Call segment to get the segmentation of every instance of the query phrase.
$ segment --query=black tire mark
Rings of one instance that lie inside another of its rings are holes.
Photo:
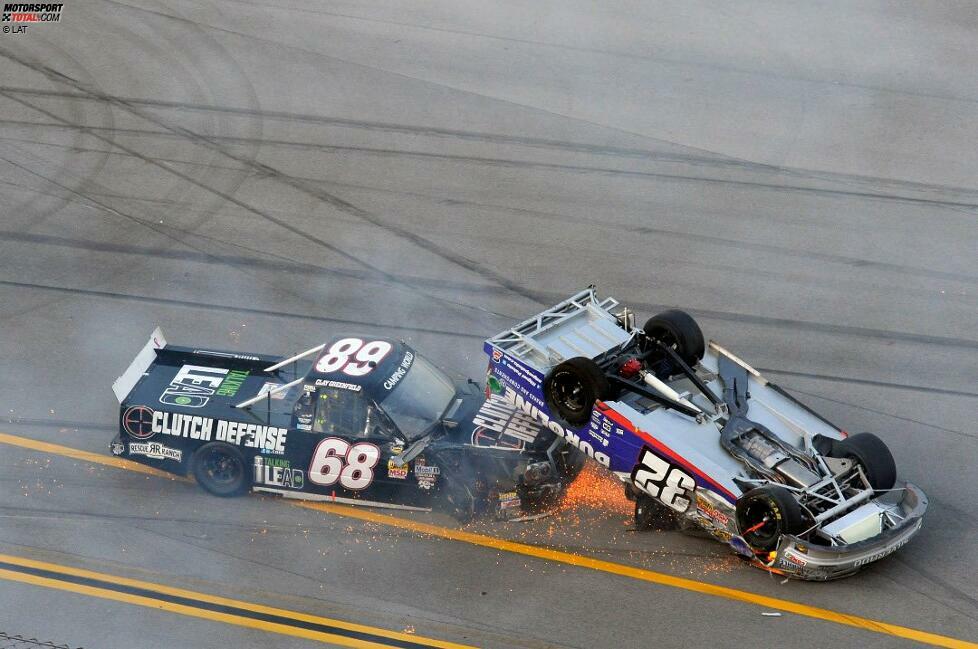
[[[9,214],[23,214],[29,216],[24,232],[35,228],[63,209],[66,204],[63,199],[52,206],[45,208],[39,207],[38,200],[33,198],[12,206],[6,206]],[[77,176],[76,189],[80,189],[102,172],[110,159],[110,153],[99,151],[93,165],[81,174],[75,174],[73,167],[67,156],[56,167],[54,172],[55,178],[63,178],[69,175],[69,169],[73,169],[71,175]],[[57,53],[73,67],[72,73],[79,78],[84,78],[86,83],[99,88],[93,76],[56,43],[44,38],[45,47]],[[115,120],[111,110],[106,107],[96,105],[95,109],[98,114],[98,128],[106,128],[110,130],[115,127]],[[83,112],[79,105],[68,107],[76,123],[81,123]],[[84,138],[84,134],[76,134],[72,141],[77,147]],[[68,147],[70,152],[73,147]]]
[[[701,154],[686,154],[671,152],[660,152],[644,149],[563,141],[553,139],[384,122],[368,121],[280,111],[254,111],[245,108],[197,104],[144,98],[120,97],[122,101],[134,105],[165,109],[220,112],[271,120],[311,123],[356,129],[504,144],[623,158],[688,164],[692,166],[705,166],[771,173],[857,185],[885,186],[923,193],[977,195],[978,190],[974,189],[879,177],[795,168],[744,160],[704,150]],[[0,90],[23,95],[47,96],[88,101],[98,100],[80,92],[43,90],[14,86],[0,86]],[[694,149],[682,144],[666,142],[672,146]]]
[[[231,2],[269,9],[330,16],[360,21],[428,31],[481,38],[492,40],[620,58],[664,64],[687,68],[702,68],[742,75],[805,83],[835,88],[842,87],[866,91],[941,100],[951,102],[978,103],[978,98],[896,89],[884,86],[852,83],[848,81],[832,80],[828,81],[784,74],[758,69],[749,69],[726,65],[707,63],[595,48],[489,34],[480,32],[374,18],[293,6],[284,6],[273,3],[259,3],[242,0],[228,0]]]
[[[443,204],[458,205],[512,212],[560,222],[574,222],[633,233],[663,236],[752,251],[806,258],[860,268],[870,268],[913,276],[919,276],[978,284],[978,277],[960,273],[954,273],[812,251],[792,249],[774,245],[747,241],[740,241],[716,236],[676,231],[663,228],[609,222],[558,214],[550,212],[485,203],[442,198],[422,193],[390,190],[368,186],[333,183],[339,186],[353,187],[370,191],[409,195],[437,201]],[[128,129],[127,134],[177,137],[160,131],[145,131]],[[157,161],[191,165],[195,164],[189,161],[153,157]],[[326,148],[337,148],[330,145],[320,145],[304,143],[288,143],[303,147]],[[318,182],[319,179],[289,175],[289,177],[301,181]],[[39,124],[34,125],[52,126],[60,128],[72,128],[54,124]],[[346,147],[354,152],[362,149],[355,147]],[[268,139],[268,144],[274,146],[277,141]],[[112,152],[113,155],[129,155],[121,152]],[[220,168],[234,170],[238,168],[225,166]]]
[[[780,375],[794,377],[815,379],[832,382],[855,384],[925,393],[978,398],[978,393],[935,387],[886,382],[882,381],[803,372],[757,367],[758,371],[765,374]]]
[[[828,397],[823,395],[795,388],[790,388],[789,392],[797,393],[865,411],[884,416],[890,418],[923,426],[964,438],[972,440],[978,440],[978,434],[969,433],[962,431],[942,427],[931,423],[897,415],[846,401]]]
[[[255,172],[277,180],[311,197],[409,241],[418,247],[469,271],[495,282],[517,295],[538,302],[538,294],[523,287],[482,264],[439,246],[427,238],[385,221],[345,200],[318,188],[296,180],[274,168],[261,163],[251,162],[227,151],[206,137],[182,127],[169,125],[153,116],[112,96],[88,89],[82,84],[69,80],[67,84],[169,131],[183,135],[190,141],[212,149],[232,160],[252,167]],[[313,234],[220,191],[128,147],[112,142],[95,131],[82,127],[91,136],[138,157],[142,160],[205,190],[216,193],[229,202],[337,254],[350,261],[374,271],[393,282],[393,277],[370,264]],[[53,78],[67,78],[47,66],[29,61],[0,48],[0,56]],[[0,95],[33,109],[59,122],[68,123],[57,115],[10,94],[0,91]]]
[[[978,341],[864,327],[770,317],[735,312],[683,307],[693,315],[705,319],[752,324],[799,331],[807,331],[905,343],[934,345],[951,348],[978,349]],[[236,257],[202,252],[196,259],[187,252],[172,254],[168,251],[160,257],[174,257],[204,262],[209,259],[217,263],[230,263],[244,265],[255,263],[264,263],[270,268],[310,273],[335,273],[347,277],[365,280],[370,278],[370,274],[360,275],[349,272],[286,261],[282,265],[266,260],[252,261],[250,257]],[[433,288],[449,288],[461,291],[475,290],[482,294],[498,293],[501,289],[445,280],[397,277],[400,285],[421,284]],[[22,235],[15,233],[0,233],[0,238],[73,246],[80,245],[73,240],[63,241],[48,235]],[[83,246],[91,246],[110,252],[147,255],[153,252],[134,246],[121,246],[117,244],[101,244],[84,242]],[[629,302],[630,307],[653,313],[676,307],[673,305]],[[555,304],[566,298],[562,293],[540,293],[538,295],[542,303]],[[85,290],[12,282],[6,282],[11,285],[59,290]],[[464,337],[486,338],[484,336],[473,336],[452,333]],[[273,311],[252,310],[257,313],[277,313]],[[962,396],[972,396],[967,392]]]
[[[349,152],[386,157],[398,157],[477,164],[502,168],[531,169],[540,169],[560,172],[646,179],[653,180],[707,184],[745,188],[784,193],[796,193],[831,198],[843,198],[902,203],[971,210],[978,209],[978,201],[957,201],[935,198],[926,198],[887,193],[824,188],[748,180],[738,180],[727,178],[714,178],[695,175],[632,170],[593,166],[556,163],[419,151],[399,149],[338,145],[270,139],[259,142],[266,146],[335,152]],[[207,139],[215,143],[220,142],[235,145],[256,145],[252,139],[238,136],[206,135]],[[134,129],[121,130],[117,131],[136,136],[166,137],[166,132]],[[299,178],[278,171],[277,175],[297,180]],[[171,130],[171,137],[185,137]],[[782,170],[775,174],[785,174]],[[89,129],[93,127],[79,127]]]
[[[0,280],[0,286],[52,292],[142,303],[159,304],[187,308],[275,317],[280,318],[368,328],[450,336],[464,338],[484,340],[484,336],[456,331],[371,322],[349,319],[335,318],[298,313],[183,300],[147,296],[88,289],[73,288]]]
[[[295,261],[285,257],[273,255],[260,250],[239,246],[234,247],[254,253],[253,255],[231,255],[199,250],[162,249],[131,244],[74,239],[50,235],[0,231],[0,240],[138,256],[206,264],[224,265],[317,276],[335,277],[362,282],[375,281],[375,276],[363,270],[324,266]],[[503,293],[504,289],[491,285],[483,285],[447,279],[402,275],[396,275],[398,282],[402,284],[435,289],[449,289],[474,294],[493,295]],[[202,235],[194,235],[203,241],[217,241]],[[513,316],[498,314],[500,318],[515,319]],[[160,228],[167,231],[174,228]]]

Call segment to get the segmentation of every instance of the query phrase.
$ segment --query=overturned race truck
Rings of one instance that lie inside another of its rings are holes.
[[[898,481],[893,457],[881,439],[870,433],[848,434],[775,385],[742,360],[713,341],[707,345],[699,326],[689,314],[676,310],[659,313],[638,329],[632,313],[613,298],[599,299],[592,287],[485,341],[485,350],[490,357],[487,390],[491,400],[520,409],[623,480],[627,496],[635,500],[636,526],[647,527],[663,507],[685,524],[701,528],[759,567],[799,579],[828,580],[847,576],[899,549],[919,531],[928,502],[923,492],[911,483]]]

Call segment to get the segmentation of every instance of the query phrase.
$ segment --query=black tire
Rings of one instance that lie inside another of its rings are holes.
[[[638,493],[635,499],[634,520],[636,529],[640,531],[653,529],[660,530],[667,530],[679,527],[680,518],[675,511],[658,501],[643,493]]]
[[[742,537],[753,549],[765,552],[776,550],[783,534],[798,534],[807,528],[800,505],[792,494],[785,488],[775,485],[765,485],[751,490],[741,496],[736,502],[736,515],[738,527]]]
[[[251,487],[251,477],[242,452],[236,447],[220,442],[212,442],[203,446],[194,453],[192,461],[192,472],[197,482],[210,493],[220,497],[231,497],[243,494]]]
[[[469,486],[454,477],[443,476],[443,486],[440,492],[441,509],[452,516],[460,523],[464,524],[470,522],[477,516],[477,498]]]
[[[560,457],[557,462],[558,470],[558,475],[562,481],[567,485],[574,481],[586,465],[587,455],[581,451],[567,444],[559,452]]]
[[[639,494],[635,502],[634,521],[637,530],[645,530],[652,529],[660,518],[661,508],[653,499],[643,494]]]
[[[585,357],[575,357],[558,364],[544,379],[544,394],[548,407],[563,420],[572,425],[577,426],[587,423],[590,419],[593,406],[597,400],[611,398],[612,390],[607,377],[594,361]]]
[[[654,316],[646,322],[643,329],[647,336],[674,350],[681,359],[692,367],[701,360],[705,353],[705,341],[701,330],[694,318],[684,311],[674,309],[665,311]]]
[[[896,481],[896,467],[894,459],[888,448],[880,438],[871,433],[864,432],[853,435],[843,440],[836,442],[832,450],[832,457],[851,459],[861,465],[871,486],[876,490],[885,490],[893,488]]]

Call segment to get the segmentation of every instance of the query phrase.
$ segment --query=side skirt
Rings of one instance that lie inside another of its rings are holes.
[[[431,508],[408,506],[382,502],[323,495],[276,489],[267,487],[256,486],[251,489],[256,492],[264,492],[277,494],[290,499],[315,501],[355,505],[410,511],[431,512]]]

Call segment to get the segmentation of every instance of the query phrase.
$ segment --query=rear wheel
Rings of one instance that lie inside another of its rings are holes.
[[[832,450],[832,456],[842,458],[852,459],[861,466],[870,484],[874,490],[885,490],[890,489],[894,486],[896,479],[896,468],[894,459],[888,448],[880,438],[873,434],[864,432],[850,436],[846,439],[836,442]]]
[[[549,408],[568,423],[577,426],[585,424],[589,421],[594,404],[597,400],[610,398],[612,393],[611,385],[604,373],[594,361],[585,357],[575,357],[558,364],[547,376],[544,381],[544,396]]]
[[[806,529],[805,523],[800,505],[791,493],[785,488],[775,485],[765,485],[749,491],[741,496],[736,502],[736,516],[740,534],[753,549],[766,552],[776,549],[783,534],[798,534]]]
[[[693,317],[684,311],[673,309],[658,314],[649,319],[643,328],[646,335],[650,338],[658,341],[665,346],[673,349],[681,359],[691,366],[699,362],[705,354],[705,341],[701,330]]]
[[[192,471],[195,478],[200,485],[209,492],[220,497],[229,497],[243,494],[251,484],[242,452],[237,448],[221,442],[212,442],[200,448],[193,456]]]

